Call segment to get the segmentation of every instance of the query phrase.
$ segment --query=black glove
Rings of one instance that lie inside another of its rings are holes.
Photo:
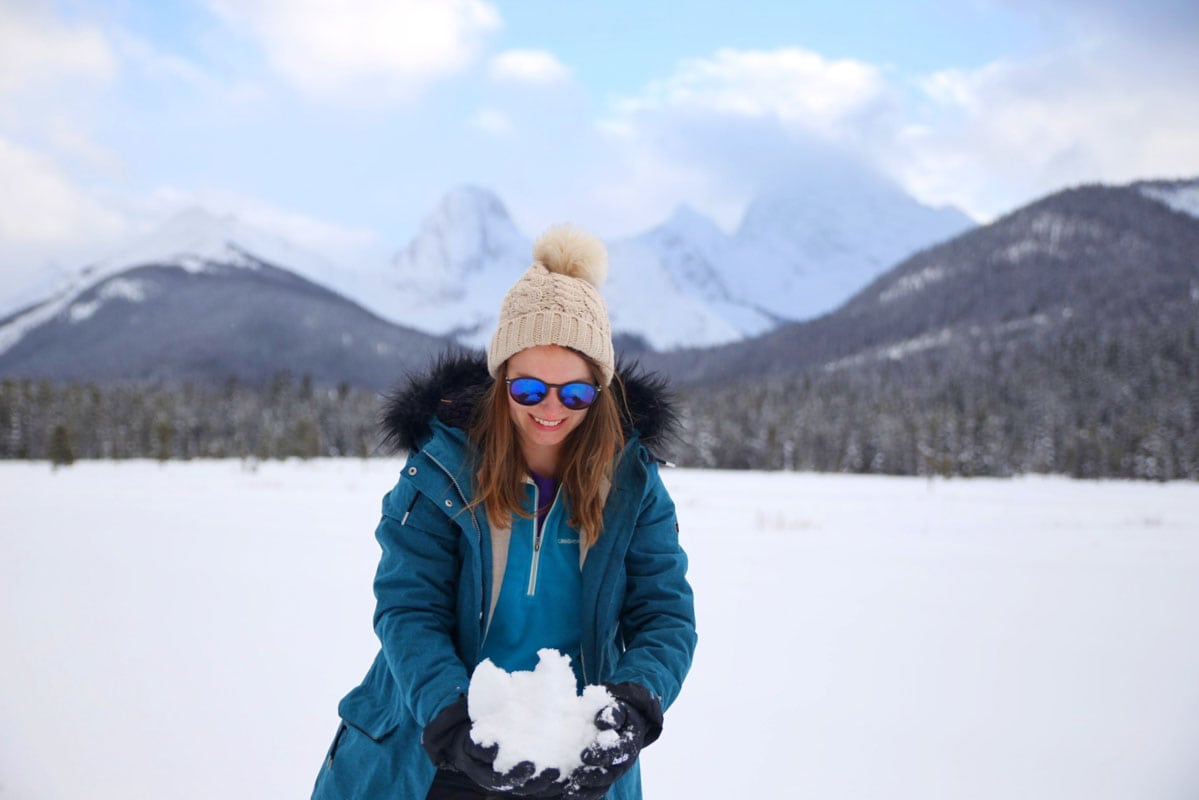
[[[618,740],[606,746],[596,743],[580,754],[584,764],[572,773],[567,784],[564,797],[574,800],[599,800],[617,780],[630,770],[643,748],[657,739],[661,732],[663,719],[660,703],[642,685],[630,683],[604,684],[616,703],[601,710],[594,721],[599,731],[615,731]]]
[[[556,798],[561,796],[563,789],[559,771],[551,768],[535,775],[536,767],[532,762],[522,761],[506,772],[500,773],[493,768],[499,746],[482,747],[470,737],[471,724],[465,696],[460,696],[458,701],[442,710],[425,728],[422,735],[422,746],[436,767],[446,767],[459,771],[480,787],[487,791],[532,798]]]

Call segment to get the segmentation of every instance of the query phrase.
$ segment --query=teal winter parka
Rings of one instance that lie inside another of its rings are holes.
[[[464,428],[491,380],[482,357],[461,355],[444,358],[425,375],[413,379],[390,399],[384,425],[391,443],[409,451],[397,484],[384,498],[376,537],[383,551],[373,586],[377,602],[373,623],[382,647],[362,683],[343,698],[338,708],[341,721],[315,782],[313,800],[423,800],[436,772],[420,743],[423,729],[439,712],[468,690],[471,673],[479,660],[493,577],[488,522],[481,508],[471,508],[471,452]],[[620,368],[627,398],[626,445],[619,458],[605,506],[603,531],[588,551],[582,568],[581,661],[585,683],[635,682],[647,688],[666,710],[678,695],[696,645],[693,603],[672,502],[661,481],[652,448],[675,423],[664,385],[653,378]],[[633,800],[642,796],[636,766],[605,796],[611,800]]]

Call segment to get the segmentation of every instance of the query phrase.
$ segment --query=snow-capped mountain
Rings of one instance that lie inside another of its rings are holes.
[[[613,330],[618,333],[630,334],[637,337],[656,350],[667,350],[684,346],[709,346],[739,339],[743,334],[720,314],[716,305],[699,296],[694,287],[671,273],[664,263],[663,252],[649,243],[634,238],[614,242],[609,248],[609,279],[602,291],[608,303]]]
[[[779,320],[768,312],[743,299],[734,282],[730,282],[725,274],[730,260],[734,256],[733,242],[713,221],[687,206],[680,206],[666,222],[632,239],[614,244],[615,259],[618,263],[626,259],[626,252],[636,253],[643,260],[652,258],[678,289],[692,299],[700,301],[720,323],[711,325],[715,334],[706,338],[712,344],[736,340],[746,335],[768,330],[778,324]]]
[[[9,349],[30,330],[64,313],[77,322],[94,313],[103,301],[114,299],[135,302],[145,298],[137,282],[110,279],[134,268],[153,265],[171,265],[193,275],[218,268],[259,269],[264,263],[282,266],[319,283],[336,283],[339,277],[337,268],[323,258],[243,223],[233,216],[218,216],[199,208],[191,208],[172,217],[158,228],[134,240],[119,250],[76,271],[60,275],[43,300],[36,302],[0,321],[0,354]],[[91,298],[85,302],[77,303],[85,294]],[[106,284],[102,290],[91,291],[101,284]]]
[[[932,209],[917,202],[892,183],[862,170],[843,175],[816,175],[808,182],[771,191],[752,201],[732,242],[730,255],[722,262],[725,282],[736,287],[736,296],[744,302],[787,321],[809,319],[832,310],[879,275],[921,249],[946,240],[974,226],[962,212],[952,208]]]
[[[452,337],[467,346],[486,347],[493,331],[502,297],[532,262],[532,240],[520,234],[499,197],[486,189],[466,186],[451,191],[422,224],[414,240],[394,257],[383,292],[374,298],[375,308],[390,319],[400,318],[429,332]],[[608,303],[615,331],[635,335],[657,349],[716,344],[741,338],[742,332],[719,314],[714,304],[696,292],[697,278],[670,272],[672,245],[660,246],[652,240],[631,239],[609,243],[609,279],[600,290]],[[702,253],[707,243],[701,238],[694,242],[684,236],[672,244],[677,251]]]
[[[740,230],[731,237],[709,219],[684,205],[668,220],[642,234],[609,242],[609,282],[601,289],[609,305],[615,331],[636,336],[658,350],[721,344],[767,331],[784,322],[814,316],[832,309],[883,271],[917,250],[961,232],[973,224],[959,211],[928,209],[883,180],[867,176],[853,181],[764,196],[750,206]],[[466,186],[450,192],[423,224],[415,239],[393,259],[384,291],[370,300],[378,312],[472,346],[486,346],[498,312],[499,300],[531,261],[531,240],[520,234],[498,196],[484,189]]]
[[[53,296],[0,320],[0,375],[72,380],[220,380],[232,376],[257,383],[284,369],[326,384],[342,381],[384,389],[406,369],[419,366],[447,343],[443,340],[387,322],[346,298],[290,270],[295,265],[311,275],[337,275],[324,260],[231,219],[191,210],[119,253],[80,270]]]
[[[482,188],[462,187],[449,192],[422,224],[414,240],[394,257],[384,283],[383,296],[378,299],[378,310],[393,319],[400,319],[430,333],[451,336],[466,345],[485,346],[490,337],[501,297],[530,263],[532,244],[517,229],[499,198]]]
[[[121,377],[190,375],[226,368],[237,375],[272,369],[265,345],[247,352],[247,330],[278,350],[279,366],[338,379],[337,360],[370,385],[385,385],[401,364],[383,358],[421,331],[427,334],[405,351],[416,360],[450,341],[485,348],[494,328],[501,298],[531,262],[532,240],[517,229],[500,198],[483,188],[463,187],[450,192],[424,222],[415,238],[388,263],[351,271],[228,216],[218,216],[196,209],[179,214],[153,233],[69,276],[50,296],[0,320],[0,373],[59,377]],[[601,290],[609,304],[614,331],[659,351],[720,345],[773,329],[785,321],[825,312],[900,257],[968,224],[960,215],[927,210],[891,186],[855,180],[764,196],[751,206],[738,232],[729,236],[701,214],[685,207],[643,234],[609,242],[609,281]],[[359,364],[362,342],[381,359],[376,365]],[[176,370],[183,355],[209,366]],[[288,360],[307,352],[312,363]]]
[[[1156,335],[1192,329],[1199,316],[1199,278],[1195,260],[1199,249],[1199,221],[1177,205],[1199,181],[1146,191],[1144,186],[1089,186],[1053,193],[986,226],[917,253],[876,279],[833,312],[816,319],[786,325],[761,336],[706,351],[651,355],[646,362],[682,381],[701,383],[723,379],[824,370],[851,370],[900,361],[919,354],[934,358],[942,380],[955,371],[960,376],[982,363],[1010,365],[1019,361],[1068,365],[1078,360],[1081,350],[1101,351],[1103,343],[1153,354]],[[1145,369],[1170,371],[1148,358]],[[1186,378],[1172,373],[1162,384]]]

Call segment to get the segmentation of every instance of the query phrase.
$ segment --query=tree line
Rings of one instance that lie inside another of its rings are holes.
[[[1057,473],[1083,478],[1199,479],[1199,325],[1160,329],[1151,336],[1069,332],[1012,348],[982,339],[969,345],[771,377],[758,381],[679,389],[680,434],[665,456],[686,467],[958,476],[1007,476],[1025,473]],[[107,386],[10,379],[0,381],[0,458],[49,460],[64,464],[76,459],[129,459],[373,457],[382,454],[378,424],[381,400],[376,392],[347,386],[323,387],[282,372],[261,387],[230,380],[222,386]]]
[[[982,340],[958,348],[939,348],[894,359],[778,376],[754,383],[690,392],[683,397],[684,427],[675,449],[678,463],[705,467],[801,470],[908,475],[1002,476],[1026,473],[1056,473],[1082,478],[1199,479],[1199,324],[1181,329],[1159,328],[1148,336],[1069,331],[1013,348]]]
[[[342,384],[336,387],[317,387],[310,378],[295,379],[290,373],[279,373],[267,385],[255,386],[230,379],[221,387],[187,384],[163,386],[80,383],[57,384],[46,381],[7,379],[0,381],[0,458],[49,460],[60,465],[79,459],[139,459],[180,460],[202,458],[274,459],[328,457],[369,457],[377,453],[380,439],[375,422],[379,403],[374,392]]]

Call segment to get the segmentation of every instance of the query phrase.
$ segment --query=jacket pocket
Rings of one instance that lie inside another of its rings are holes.
[[[335,760],[338,748],[347,730],[348,726],[343,720],[339,726],[327,756],[327,766],[331,768]]]
[[[402,723],[398,711],[402,706],[388,668],[380,652],[363,682],[344,697],[339,704],[338,712],[343,721],[374,741],[380,742],[393,732]]]

